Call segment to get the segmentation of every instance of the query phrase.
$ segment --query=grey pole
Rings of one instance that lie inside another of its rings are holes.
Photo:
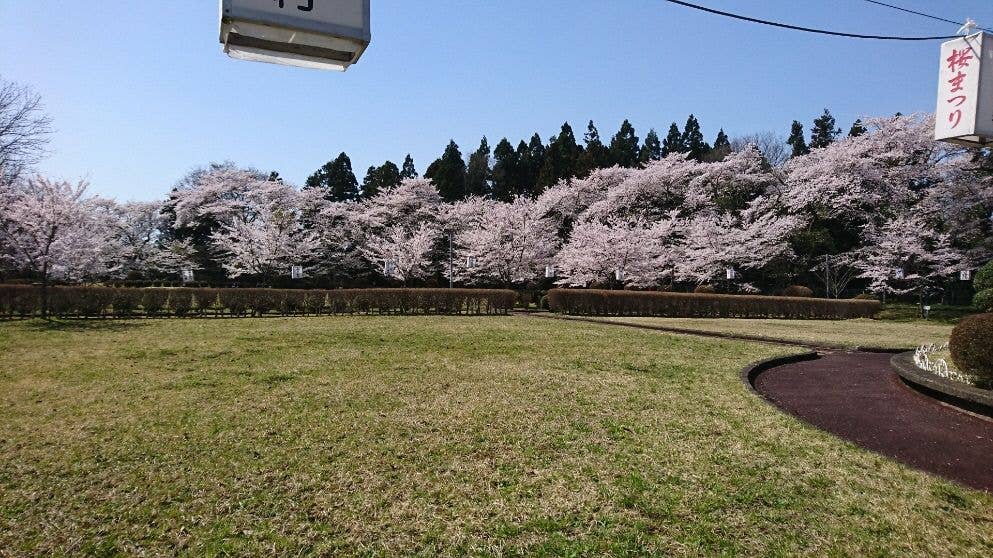
[[[448,234],[449,244],[449,289],[453,288],[453,232],[449,230]]]

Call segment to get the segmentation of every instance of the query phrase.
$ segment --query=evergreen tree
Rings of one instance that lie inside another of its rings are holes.
[[[466,195],[466,166],[458,145],[451,139],[442,156],[431,164],[425,173],[425,177],[432,179],[439,192],[440,196],[446,201],[453,201],[464,199]]]
[[[405,158],[402,165],[401,176],[402,179],[408,179],[417,178],[418,174],[416,170],[412,156],[408,153]]]
[[[733,150],[728,137],[722,127],[718,133],[713,146],[708,153],[704,156],[703,161],[708,162],[713,162],[722,161]]]
[[[638,161],[639,149],[639,139],[635,134],[635,129],[626,118],[622,123],[618,132],[612,137],[609,148],[610,159],[612,163],[625,167],[632,167],[636,165]]]
[[[699,123],[692,113],[688,118],[681,138],[681,142],[685,150],[689,155],[690,158],[698,161],[702,160],[710,149],[710,147],[704,140]]]
[[[851,137],[856,137],[860,136],[864,134],[868,131],[866,127],[862,123],[861,119],[856,119],[849,131],[848,136]]]
[[[671,125],[667,135],[662,144],[662,156],[664,157],[673,153],[684,153],[686,150],[682,142],[682,134],[677,124],[674,121]]]
[[[639,153],[639,162],[643,165],[649,162],[661,159],[662,155],[662,149],[661,142],[658,135],[654,129],[650,129],[644,141],[644,143]]]
[[[537,182],[538,188],[542,190],[557,183],[561,179],[569,178],[576,175],[578,165],[582,150],[577,143],[571,126],[566,122],[562,126],[559,134],[550,138],[549,144],[545,152],[544,161],[539,171]]]
[[[315,172],[306,180],[304,188],[310,189],[315,188],[321,189],[325,198],[330,201],[346,201],[358,199],[360,194],[357,180],[352,170],[350,159],[343,151],[334,160],[327,163]]]
[[[823,114],[818,118],[813,121],[813,126],[811,132],[810,148],[821,148],[826,147],[832,143],[838,135],[842,133],[841,129],[836,127],[836,122],[834,117],[830,114],[829,110],[825,108]]]
[[[381,167],[370,166],[363,181],[361,196],[364,198],[370,198],[387,188],[399,185],[402,177],[400,170],[392,161],[386,161]]]
[[[531,138],[525,150],[526,155],[521,159],[522,163],[522,180],[520,186],[519,195],[531,197],[536,197],[541,191],[538,185],[538,176],[545,160],[546,153],[546,149],[539,135],[536,132]]]
[[[802,124],[794,119],[791,126],[791,131],[786,143],[792,147],[792,157],[802,156],[809,153],[809,149],[805,141]]]
[[[490,194],[490,182],[491,178],[490,159],[491,151],[486,137],[484,136],[477,150],[470,155],[467,169],[466,180],[466,185],[467,195],[486,196]]]
[[[493,152],[494,160],[492,171],[492,181],[491,198],[501,201],[511,201],[519,191],[521,176],[521,169],[520,150],[516,151],[507,139],[503,138],[497,145]],[[526,153],[526,145],[521,142],[521,145]]]
[[[577,167],[577,176],[584,177],[588,175],[592,170],[606,167],[610,165],[610,157],[608,148],[602,143],[597,128],[591,119],[588,124],[587,131],[584,137],[585,148],[580,157]]]

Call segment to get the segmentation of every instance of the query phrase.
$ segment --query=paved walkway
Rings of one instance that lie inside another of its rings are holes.
[[[906,386],[889,365],[891,354],[838,352],[824,355],[817,359],[777,366],[760,373],[754,381],[755,389],[780,408],[824,430],[914,467],[948,478],[978,489],[993,491],[993,421],[971,415],[944,405]]]

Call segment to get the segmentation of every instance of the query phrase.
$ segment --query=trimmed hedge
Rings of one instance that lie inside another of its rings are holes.
[[[549,305],[554,312],[583,315],[749,318],[831,319],[874,317],[882,308],[880,301],[784,297],[663,292],[642,292],[583,289],[554,289],[548,292]]]
[[[981,387],[993,387],[993,327],[993,313],[986,313],[967,317],[960,321],[953,329],[949,343],[952,360],[960,371],[976,377]]]
[[[809,298],[815,296],[811,288],[801,285],[790,285],[783,291],[782,296],[789,297],[798,297]]]
[[[57,286],[49,288],[49,312],[60,317],[201,316],[263,316],[273,314],[290,315],[383,314],[505,314],[513,309],[516,293],[509,290],[481,289],[361,289],[313,290],[242,288],[217,289],[211,288],[148,288],[74,287]],[[0,285],[0,318],[29,317],[41,314],[41,287],[26,285]]]

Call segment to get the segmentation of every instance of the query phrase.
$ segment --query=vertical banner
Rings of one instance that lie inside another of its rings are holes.
[[[935,129],[935,139],[968,145],[982,144],[993,140],[993,35],[978,33],[943,43],[941,47]]]

